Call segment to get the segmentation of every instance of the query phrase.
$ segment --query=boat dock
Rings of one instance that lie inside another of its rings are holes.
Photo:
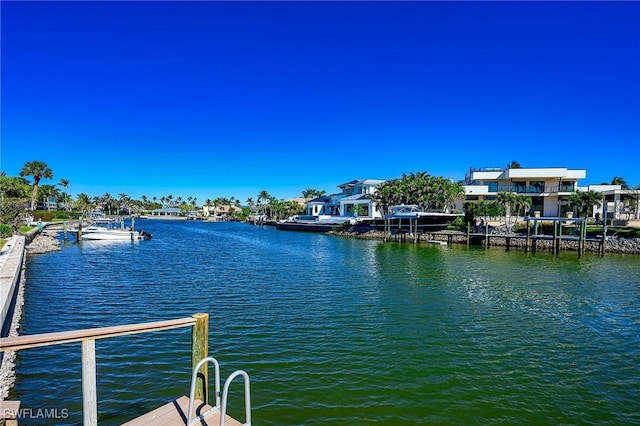
[[[220,393],[220,369],[217,360],[208,356],[208,323],[209,315],[205,313],[196,313],[192,317],[138,324],[134,324],[22,336],[0,338],[0,352],[4,353],[45,346],[80,342],[81,357],[83,426],[97,426],[98,422],[96,374],[96,340],[134,334],[154,332],[184,327],[192,327],[192,351],[191,355],[192,375],[189,397],[183,395],[152,411],[124,423],[129,426],[150,425],[201,425],[226,424],[234,426],[251,426],[250,384],[248,374],[241,370],[234,371],[224,383],[224,389]],[[226,408],[230,383],[238,377],[243,379],[245,390],[245,422],[241,422],[227,415]],[[8,424],[17,425],[20,415],[20,401],[0,401],[2,405],[2,419]],[[208,363],[214,363],[214,378],[215,392],[209,392]],[[209,394],[214,397],[213,405],[209,405]]]
[[[536,217],[525,218],[527,233],[520,234],[491,233],[489,225],[485,224],[484,232],[471,232],[471,226],[467,227],[467,232],[449,231],[429,231],[416,228],[414,222],[408,227],[390,228],[385,225],[385,241],[405,242],[410,241],[416,243],[421,241],[430,242],[442,242],[446,244],[460,243],[469,245],[502,246],[507,248],[516,247],[522,248],[526,251],[535,252],[540,249],[546,249],[555,254],[563,250],[576,250],[581,257],[589,244],[590,250],[605,254],[607,247],[606,227],[603,227],[603,235],[595,237],[587,237],[587,221],[582,218]],[[541,234],[540,229],[543,222],[552,226],[552,234]],[[570,226],[570,233],[565,229]]]

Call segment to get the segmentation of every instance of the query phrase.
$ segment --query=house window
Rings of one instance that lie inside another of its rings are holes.
[[[529,210],[531,212],[540,211],[542,215],[543,213],[544,215],[544,198],[542,197],[532,197],[531,199],[532,201],[531,206]]]
[[[518,193],[525,193],[526,191],[526,182],[512,182],[512,191]]]
[[[491,192],[498,192],[498,182],[494,182],[485,182],[485,186],[486,184],[488,187],[488,191]]]
[[[532,193],[543,193],[545,188],[545,182],[543,181],[531,181],[530,184],[529,192]]]
[[[573,192],[574,190],[575,182],[571,182],[561,181],[559,191],[562,192]]]

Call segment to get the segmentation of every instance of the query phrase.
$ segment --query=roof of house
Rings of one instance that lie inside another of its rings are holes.
[[[180,211],[180,209],[176,207],[164,207],[166,208],[161,208],[152,210],[152,212],[161,213],[179,213]]]
[[[368,194],[356,194],[341,199],[340,201],[341,203],[346,202],[351,202],[361,200],[370,200],[371,196]]]
[[[353,186],[355,186],[359,184],[362,185],[378,185],[386,181],[382,180],[376,179],[365,179],[363,180],[353,180],[337,186],[340,188],[348,187]]]

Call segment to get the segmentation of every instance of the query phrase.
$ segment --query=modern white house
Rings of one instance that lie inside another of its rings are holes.
[[[594,207],[593,215],[598,214],[601,218],[620,220],[640,220],[640,190],[622,189],[621,185],[590,185],[578,189],[582,191],[593,191],[602,193],[604,196],[604,202],[599,206]]]
[[[321,217],[319,216],[336,216],[351,217],[355,216],[354,209],[356,205],[361,206],[361,213],[357,216],[369,218],[379,218],[383,216],[370,196],[375,193],[377,186],[384,182],[384,180],[370,179],[363,180],[354,180],[338,185],[342,192],[329,195],[323,195],[307,202],[306,207],[306,214],[309,216]]]
[[[531,197],[532,203],[529,211],[532,216],[537,212],[541,216],[554,216],[561,217],[573,209],[569,205],[569,198],[572,193],[579,190],[578,180],[586,178],[586,170],[575,170],[557,167],[559,168],[494,168],[472,169],[465,175],[465,196],[464,203],[482,201],[495,201],[499,192],[510,192]]]
[[[552,216],[563,217],[574,210],[569,205],[569,198],[572,193],[578,191],[593,191],[602,193],[605,201],[599,206],[595,206],[590,216],[610,219],[635,220],[640,219],[640,190],[623,190],[620,185],[598,185],[578,186],[579,180],[586,178],[586,170],[579,169],[575,170],[564,168],[485,168],[483,169],[472,169],[465,175],[465,196],[464,203],[482,201],[495,201],[499,192],[511,192],[531,197],[532,203],[529,214],[533,216],[537,211],[542,216]]]

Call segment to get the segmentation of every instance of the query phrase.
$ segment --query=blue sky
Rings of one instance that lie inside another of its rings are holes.
[[[336,192],[338,184],[354,179],[388,179],[419,171],[459,180],[470,167],[501,167],[516,159],[524,167],[561,167],[588,169],[586,183],[600,183],[622,175],[630,185],[640,185],[640,2],[174,2],[21,2],[1,1],[1,170],[15,177],[27,161],[45,161],[54,172],[53,184],[68,178],[70,194],[149,196],[197,197],[199,203],[222,196],[245,200],[265,190],[279,198],[298,196],[306,187]]]

